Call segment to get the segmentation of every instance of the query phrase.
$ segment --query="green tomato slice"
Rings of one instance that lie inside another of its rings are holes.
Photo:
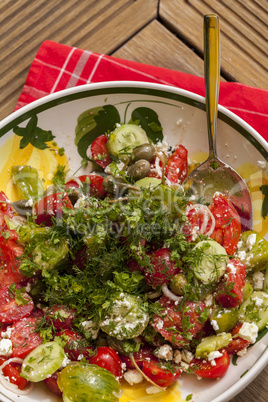
[[[140,335],[146,327],[149,321],[149,313],[145,310],[143,301],[140,297],[136,296],[123,292],[121,292],[115,299],[112,304],[101,323],[100,324],[101,329],[107,334],[116,338],[120,340],[127,339],[131,339],[136,337]]]
[[[56,342],[53,341],[40,345],[27,355],[23,361],[22,365],[21,376],[32,382],[37,382],[41,381],[45,379],[56,371],[60,368],[62,363],[65,356],[64,349]]]
[[[126,159],[128,154],[132,153],[133,149],[140,145],[144,144],[149,142],[146,132],[139,126],[134,124],[123,124],[115,129],[110,135],[107,143],[107,147],[110,154],[124,160]]]
[[[268,321],[268,294],[263,291],[255,291],[242,303],[239,309],[239,317],[240,321],[250,322],[251,323],[255,323],[258,327],[260,331],[267,325]]]
[[[205,284],[207,284],[215,282],[225,273],[227,265],[228,260],[228,256],[224,248],[220,244],[213,240],[205,240],[196,244],[193,250],[196,251],[196,259],[194,264],[192,267],[195,276]]]
[[[58,376],[58,383],[59,387],[63,393],[63,401],[68,402],[86,402],[90,401],[99,402],[119,402],[120,386],[114,375],[105,369],[98,366],[85,363],[80,363],[76,362],[68,366],[61,371]]]

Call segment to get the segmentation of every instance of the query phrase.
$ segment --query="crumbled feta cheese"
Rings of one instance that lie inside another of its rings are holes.
[[[95,323],[91,320],[87,321],[84,321],[80,324],[82,325],[85,336],[90,339],[93,340],[97,339],[98,335],[99,329]]]
[[[235,274],[236,274],[236,269],[235,265],[231,262],[230,261],[227,265],[227,269],[228,267],[230,271],[230,273]]]
[[[221,352],[217,351],[212,351],[214,352],[210,352],[208,356],[208,361],[210,361],[211,365],[214,366],[216,365],[215,359],[221,357],[223,354]]]
[[[148,385],[146,388],[146,393],[149,395],[156,394],[162,391],[160,390],[162,389],[160,389],[153,385]]]
[[[215,320],[211,320],[211,324],[213,328],[215,331],[219,330],[218,322]]]
[[[255,244],[256,242],[256,233],[253,233],[249,235],[247,239],[246,245],[247,245],[249,252]]]
[[[123,376],[125,377],[124,378],[131,386],[135,384],[141,383],[143,381],[143,377],[136,369],[133,369],[126,371]]]
[[[213,351],[209,353],[208,357],[208,361],[211,361],[222,356],[223,354],[219,351]]]
[[[245,355],[247,352],[247,348],[245,348],[237,352],[237,355],[241,357]]]
[[[167,344],[161,346],[154,351],[155,356],[161,359],[168,360],[172,360],[173,358],[173,350],[171,346]]]
[[[12,353],[12,343],[10,339],[2,339],[0,342],[0,356],[2,356],[9,357]]]
[[[6,331],[1,332],[1,337],[7,339],[9,339],[14,328],[10,326],[6,328]]]
[[[244,322],[238,332],[238,336],[250,342],[250,343],[254,343],[256,340],[258,333],[258,326],[254,323]]]
[[[193,358],[194,357],[192,353],[186,349],[182,349],[181,353],[182,357],[182,360],[187,363],[189,364]]]
[[[261,290],[263,288],[264,276],[263,272],[259,271],[258,271],[253,274],[253,285],[255,290]]]
[[[60,368],[62,369],[66,367],[71,361],[67,356],[68,355],[65,355],[63,360],[61,364],[61,367]]]
[[[187,372],[189,368],[189,364],[185,363],[187,362],[181,361],[181,366],[183,371]]]
[[[175,350],[174,353],[174,361],[177,365],[178,364],[180,363],[182,359],[181,352],[179,350]]]
[[[206,307],[211,307],[213,304],[213,296],[214,295],[210,294],[206,296],[204,300],[204,303]]]

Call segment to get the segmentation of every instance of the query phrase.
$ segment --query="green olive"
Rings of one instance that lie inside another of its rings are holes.
[[[142,144],[134,149],[133,152],[134,157],[133,161],[135,162],[138,160],[144,159],[150,162],[152,161],[155,155],[155,149],[153,145],[149,144]]]
[[[135,181],[143,178],[148,176],[148,175],[150,171],[150,164],[147,160],[143,159],[139,159],[141,160],[138,160],[133,164],[129,166],[128,171],[128,176],[133,178]]]
[[[107,175],[109,176],[105,176],[102,183],[102,186],[104,190],[105,191],[112,194],[123,194],[127,189],[131,187],[131,185],[130,185],[124,181],[121,177],[115,177],[112,175]]]
[[[184,287],[189,284],[188,283],[185,275],[181,273],[177,274],[171,279],[170,284],[170,288],[172,292],[178,295],[184,295]]]

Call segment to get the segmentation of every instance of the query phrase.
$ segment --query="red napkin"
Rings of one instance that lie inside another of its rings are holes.
[[[126,80],[151,82],[175,86],[195,93],[204,96],[205,92],[203,78],[180,72],[121,59],[64,45],[50,41],[45,41],[39,49],[31,66],[24,86],[15,110],[37,99],[54,92],[75,86],[96,82]],[[253,88],[239,83],[221,82],[220,87],[219,103],[243,119],[268,141],[268,90]]]

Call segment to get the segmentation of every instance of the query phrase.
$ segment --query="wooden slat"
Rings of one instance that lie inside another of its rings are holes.
[[[202,76],[204,71],[203,60],[197,55],[192,52],[188,47],[169,31],[158,21],[154,20],[113,54],[114,56],[156,66],[158,66]]]
[[[99,1],[93,0],[56,0],[52,1],[42,0],[16,0],[6,0],[4,4],[0,2],[1,23],[0,28],[0,69],[0,119],[11,113],[14,108],[31,63],[39,47],[44,40],[49,39],[72,46],[79,47],[93,51],[110,54],[119,47],[150,21],[157,16],[157,0],[103,0]]]
[[[268,47],[267,41],[265,38],[266,17],[260,7],[256,4],[254,0],[249,0],[245,3],[252,5],[250,9],[243,6],[243,2],[238,2],[231,0],[225,0],[217,2],[213,0],[201,1],[203,0],[189,0],[186,2],[183,0],[160,0],[160,17],[169,28],[178,33],[178,35],[200,52],[203,53],[203,15],[214,11],[220,16],[221,34],[221,62],[222,68],[228,78],[238,81],[248,85],[265,88],[268,88],[267,65],[268,61],[267,57]],[[256,28],[258,24],[260,27]]]

